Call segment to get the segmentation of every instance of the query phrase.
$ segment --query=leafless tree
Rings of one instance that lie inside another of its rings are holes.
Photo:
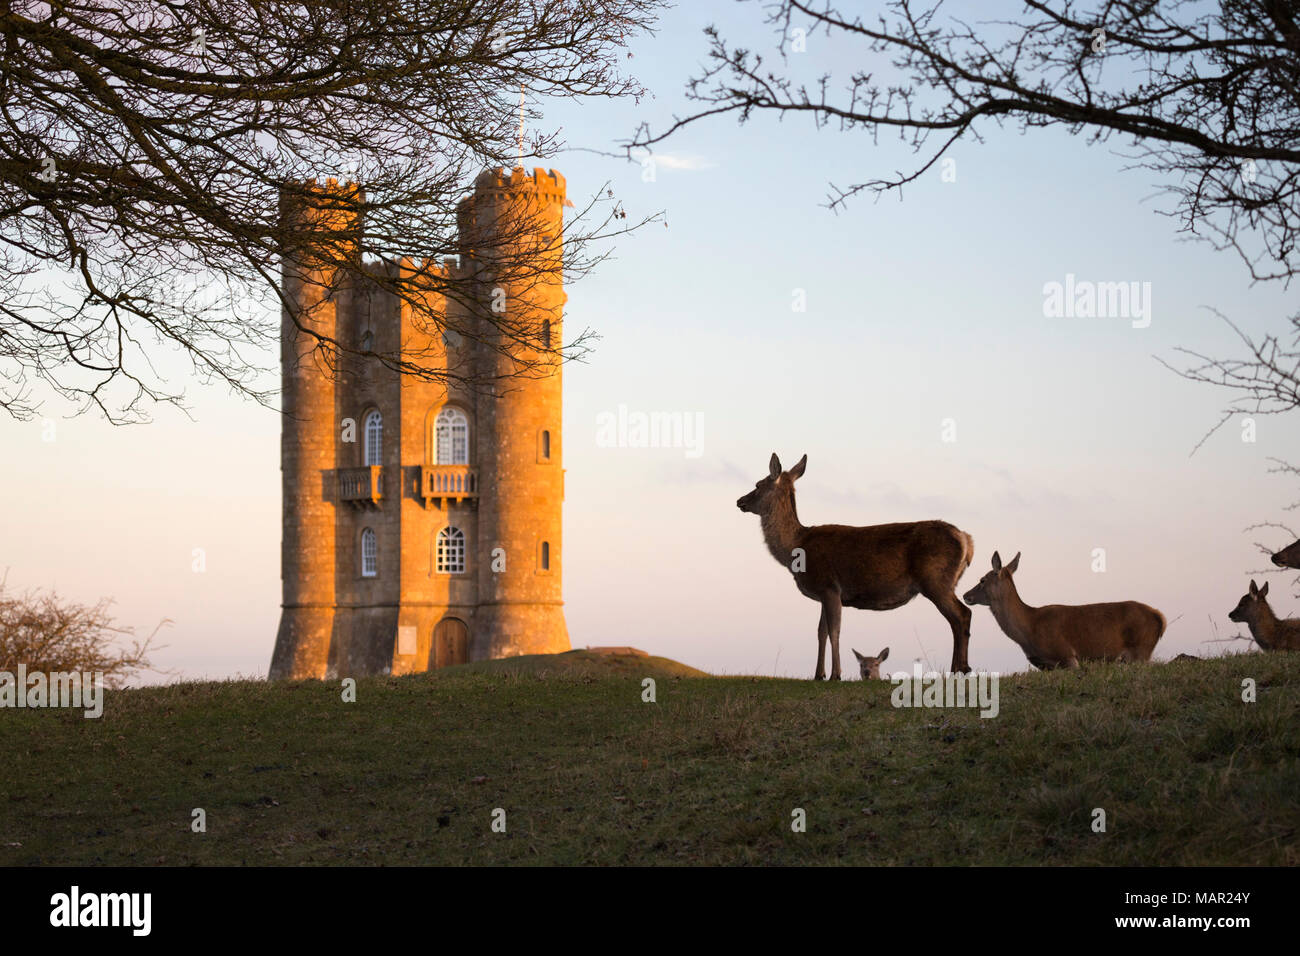
[[[913,169],[831,188],[827,204],[838,211],[855,195],[897,192],[933,168],[959,139],[980,139],[990,126],[1061,127],[1096,142],[1117,136],[1131,144],[1133,165],[1154,172],[1173,201],[1164,211],[1178,218],[1180,230],[1238,254],[1254,279],[1290,282],[1300,264],[1297,237],[1300,220],[1300,18],[1295,0],[1212,0],[1208,2],[1137,0],[1039,0],[1010,4],[974,4],[957,12],[942,0],[893,0],[871,15],[844,13],[829,3],[778,0],[762,4],[766,21],[775,31],[774,57],[733,45],[714,27],[707,29],[708,61],[686,88],[693,110],[658,132],[643,126],[623,146],[631,157],[704,119],[731,114],[742,123],[758,113],[808,116],[818,126],[862,133],[875,141],[883,133],[896,135],[919,155]],[[1190,363],[1176,370],[1190,378],[1227,387],[1236,394],[1226,416],[1242,411],[1276,413],[1300,406],[1300,314],[1297,310],[1286,333],[1254,341],[1238,329],[1247,350],[1241,359],[1223,360],[1187,352]],[[859,67],[844,75],[808,72],[812,44],[834,40],[838,61],[846,44],[860,43]]]
[[[642,88],[623,72],[628,40],[651,29],[661,0],[315,0],[289,4],[252,0],[0,0],[0,406],[17,417],[31,416],[47,388],[118,423],[142,419],[151,403],[184,401],[156,364],[174,352],[185,358],[201,380],[214,380],[263,402],[273,394],[263,379],[280,330],[280,257],[311,251],[337,269],[337,282],[375,282],[408,302],[432,335],[442,330],[443,317],[427,293],[475,303],[483,270],[423,276],[420,289],[382,265],[402,255],[437,261],[470,253],[491,267],[496,281],[519,283],[537,277],[536,235],[527,223],[469,251],[457,239],[457,204],[484,166],[514,166],[521,153],[540,162],[564,146],[557,134],[538,128],[543,100],[640,97]],[[600,261],[609,238],[637,227],[603,191],[573,213],[541,259],[571,282]],[[314,200],[321,194],[306,183],[319,175],[360,182],[365,189],[337,192],[336,216],[282,223],[280,199]],[[530,335],[486,312],[494,348],[522,353]],[[403,373],[430,378],[446,375],[420,353],[377,356]],[[359,350],[357,343],[319,341],[331,363]],[[582,354],[585,333],[555,347],[553,359]],[[517,142],[521,111],[530,123],[527,143]]]
[[[15,673],[21,663],[30,672],[102,672],[105,687],[118,688],[131,676],[141,671],[153,670],[148,657],[159,629],[168,622],[164,621],[147,637],[138,640],[133,629],[118,626],[110,613],[111,601],[104,599],[90,606],[60,598],[55,592],[29,592],[19,595],[7,592],[4,579],[0,577],[0,671]],[[129,646],[120,643],[124,638],[130,641]]]

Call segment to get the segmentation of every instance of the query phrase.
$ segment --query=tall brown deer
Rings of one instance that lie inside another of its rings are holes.
[[[825,650],[828,636],[832,652],[831,680],[841,679],[839,640],[842,606],[879,611],[901,607],[920,593],[933,603],[950,623],[953,635],[952,671],[968,672],[967,651],[971,613],[956,597],[955,586],[973,557],[973,539],[946,521],[927,521],[859,527],[839,525],[803,526],[796,513],[794,483],[806,470],[807,455],[785,473],[776,454],[772,453],[768,475],[757,482],[754,490],[736,501],[740,511],[758,514],[767,548],[777,561],[791,570],[799,592],[821,604],[816,681],[825,677]]]
[[[1048,605],[1033,608],[1022,601],[1012,579],[1020,559],[1020,553],[1005,567],[996,551],[992,557],[992,569],[963,598],[969,605],[986,604],[1004,633],[1021,646],[1031,664],[1040,669],[1076,667],[1083,661],[1105,660],[1126,661],[1148,661],[1166,626],[1165,617],[1156,609],[1136,601],[1076,605]]]
[[[1247,592],[1228,616],[1233,622],[1246,623],[1256,643],[1266,651],[1300,650],[1300,619],[1278,619],[1266,601],[1269,586],[1267,582],[1259,589],[1252,579]]]
[[[1271,559],[1274,564],[1280,567],[1284,567],[1294,569],[1300,569],[1300,540],[1298,540],[1287,547],[1272,555]]]

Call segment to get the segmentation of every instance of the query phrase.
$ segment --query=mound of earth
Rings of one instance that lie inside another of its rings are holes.
[[[704,677],[711,676],[705,672],[670,659],[649,655],[637,649],[628,647],[604,647],[591,649],[578,649],[556,654],[525,655],[478,662],[443,668],[430,673],[435,676],[441,676],[471,673],[510,673],[544,676],[608,677],[612,676],[661,677]]]

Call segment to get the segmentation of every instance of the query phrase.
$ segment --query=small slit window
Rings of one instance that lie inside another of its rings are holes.
[[[551,325],[550,320],[543,320],[541,327],[541,341],[544,349],[550,349],[552,344]]]
[[[465,569],[465,534],[460,528],[449,527],[441,530],[438,534],[436,542],[436,569],[438,573],[463,573]]]
[[[550,571],[550,544],[546,541],[541,542],[540,557],[540,570],[545,571]]]
[[[542,430],[540,437],[540,450],[539,452],[541,460],[548,461],[551,459],[551,438],[549,430]]]
[[[361,538],[361,572],[363,577],[377,577],[377,537],[373,529],[367,528],[362,531]]]

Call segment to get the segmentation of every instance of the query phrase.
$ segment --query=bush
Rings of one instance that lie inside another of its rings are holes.
[[[169,621],[163,620],[143,641],[136,638],[134,629],[117,625],[109,612],[112,601],[106,598],[92,605],[81,604],[60,598],[56,592],[27,592],[19,596],[7,591],[4,580],[0,578],[0,670],[14,673],[21,664],[30,672],[102,672],[105,687],[118,689],[133,673],[152,669],[148,657],[159,629]],[[123,638],[130,640],[129,647],[118,644]]]

